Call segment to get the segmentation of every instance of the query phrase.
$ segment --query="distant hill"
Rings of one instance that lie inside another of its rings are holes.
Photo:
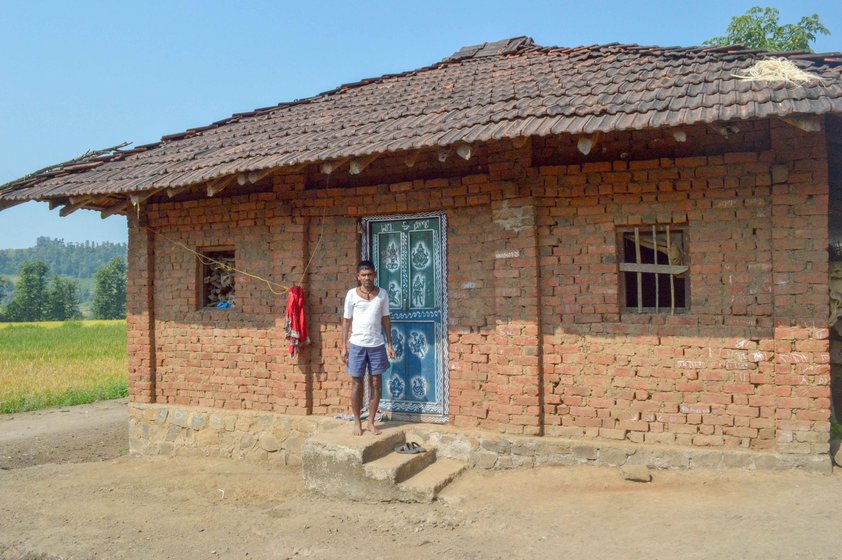
[[[39,237],[34,247],[19,249],[0,249],[0,275],[11,276],[17,275],[20,265],[25,262],[35,260],[42,260],[49,266],[51,274],[81,279],[92,278],[98,270],[114,257],[120,257],[125,260],[127,256],[127,244],[106,242],[100,243],[91,242],[77,243],[67,243],[62,239],[54,239],[47,237]]]

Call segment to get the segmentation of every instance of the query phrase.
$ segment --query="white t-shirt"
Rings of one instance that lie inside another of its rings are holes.
[[[352,330],[350,341],[354,345],[364,347],[376,347],[386,344],[382,331],[382,317],[389,316],[389,301],[387,291],[381,288],[376,296],[371,301],[358,296],[356,287],[348,291],[345,300],[343,318],[352,320]]]

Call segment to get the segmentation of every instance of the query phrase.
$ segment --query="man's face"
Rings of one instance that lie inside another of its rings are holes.
[[[374,287],[374,283],[376,276],[376,272],[371,269],[361,269],[357,274],[357,278],[361,286],[369,290]]]

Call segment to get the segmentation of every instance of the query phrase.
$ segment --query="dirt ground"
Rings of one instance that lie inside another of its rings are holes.
[[[127,400],[122,399],[72,407],[65,407],[20,414],[0,415],[0,469],[5,470],[48,463],[80,463],[115,458],[128,451],[128,423]]]
[[[0,559],[36,558],[53,559],[331,558],[352,559],[445,558],[504,559],[517,558],[776,559],[842,559],[838,520],[834,519],[842,492],[842,476],[736,471],[655,472],[652,484],[625,482],[617,469],[588,467],[536,469],[504,472],[469,471],[443,492],[441,500],[433,504],[361,504],[315,497],[304,493],[300,470],[216,459],[142,457],[127,455],[127,414],[124,400],[0,418]]]

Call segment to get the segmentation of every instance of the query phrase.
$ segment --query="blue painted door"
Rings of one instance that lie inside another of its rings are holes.
[[[366,220],[369,256],[377,268],[378,287],[389,292],[392,338],[396,356],[389,370],[382,377],[382,407],[392,412],[447,417],[446,345],[445,240],[444,234],[445,218],[443,214],[433,215]]]

